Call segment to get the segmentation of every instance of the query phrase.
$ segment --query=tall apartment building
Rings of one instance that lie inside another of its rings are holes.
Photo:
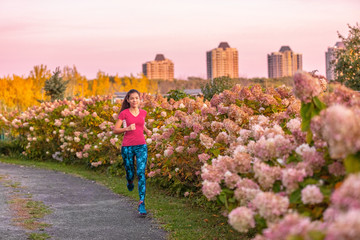
[[[143,70],[143,74],[149,79],[156,79],[173,81],[174,79],[174,65],[172,61],[168,59],[165,58],[163,54],[157,54],[154,61],[149,61],[143,64],[142,66]]]
[[[221,42],[217,48],[206,52],[207,60],[207,79],[213,79],[218,77],[227,76],[231,78],[239,78],[238,71],[238,52],[236,48],[231,48],[227,42]]]
[[[280,52],[271,52],[273,53],[267,55],[268,61],[268,77],[271,78],[276,78],[289,76],[293,76],[296,71],[298,70],[302,70],[302,54],[298,54],[293,52],[289,46],[282,46],[279,51]]]
[[[345,47],[344,43],[342,42],[337,42],[334,47],[329,47],[328,50],[325,54],[326,62],[326,78],[329,80],[334,80],[336,76],[335,75],[335,67],[333,63],[336,59],[335,58],[335,51],[338,49],[344,49]]]

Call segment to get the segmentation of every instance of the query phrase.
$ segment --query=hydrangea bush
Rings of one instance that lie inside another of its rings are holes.
[[[247,87],[236,86],[215,96],[209,101],[199,97],[195,99],[184,98],[177,101],[147,94],[142,95],[142,107],[148,111],[147,126],[153,133],[151,137],[146,139],[149,149],[147,177],[175,193],[191,198],[202,194],[222,208],[222,214],[229,218],[229,224],[242,234],[248,232],[258,240],[263,239],[355,239],[360,233],[360,120],[360,97],[358,93],[339,85],[328,85],[325,78],[304,72],[297,72],[294,77],[294,86],[292,90],[285,87],[263,89],[258,85]],[[70,162],[78,161],[88,163],[93,167],[117,163],[121,144],[121,136],[113,135],[111,130],[116,120],[121,103],[112,103],[109,97],[95,97],[90,99],[77,99],[43,104],[18,115],[0,116],[0,124],[21,140],[26,157],[40,159],[53,159]]]

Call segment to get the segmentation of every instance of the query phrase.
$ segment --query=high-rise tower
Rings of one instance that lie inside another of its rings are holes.
[[[163,54],[157,54],[154,61],[149,61],[143,64],[142,66],[143,70],[143,74],[149,79],[153,79],[168,80],[173,81],[174,79],[174,65],[172,61],[168,59],[165,58]]]
[[[302,54],[298,54],[293,52],[289,46],[282,46],[279,51],[280,52],[271,52],[273,53],[267,55],[268,61],[268,77],[271,78],[276,78],[289,76],[293,76],[296,71],[298,70],[302,70]]]
[[[236,48],[231,48],[227,42],[221,42],[217,48],[211,50],[206,53],[207,59],[207,79],[211,79],[224,76],[227,76],[231,78],[238,78],[238,52]]]
[[[329,80],[334,80],[336,76],[335,75],[335,67],[333,63],[335,63],[335,51],[338,49],[344,49],[345,47],[344,43],[342,42],[337,42],[334,47],[329,47],[327,52],[325,53],[326,63],[326,78]]]

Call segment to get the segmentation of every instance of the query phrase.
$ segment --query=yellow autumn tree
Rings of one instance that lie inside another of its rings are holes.
[[[117,92],[126,92],[130,90],[131,89],[136,89],[141,92],[150,93],[157,93],[158,89],[157,81],[149,80],[146,76],[142,75],[141,74],[138,78],[132,75],[130,76],[131,77],[127,76],[121,78],[115,77],[115,81]]]
[[[85,76],[81,76],[81,75],[77,70],[75,64],[72,68],[67,66],[64,67],[62,72],[62,76],[63,80],[68,81],[69,81],[65,93],[65,97],[67,98],[80,97],[86,97],[92,95],[88,90],[89,84]]]
[[[42,65],[37,65],[33,67],[33,70],[31,70],[28,78],[32,80],[34,84],[33,85],[32,89],[31,89],[34,95],[34,104],[36,104],[36,100],[46,101],[50,99],[45,95],[45,92],[43,88],[46,80],[50,78],[52,74],[50,69],[49,68],[48,70],[46,65],[40,64]]]
[[[33,79],[21,77],[14,74],[12,78],[6,77],[0,80],[1,89],[0,92],[1,109],[4,111],[19,110],[24,110],[29,107],[39,103],[36,99],[33,90],[31,90],[35,88]]]

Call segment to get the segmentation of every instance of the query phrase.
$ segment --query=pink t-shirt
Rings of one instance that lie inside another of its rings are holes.
[[[126,121],[126,125],[129,126],[134,123],[135,123],[136,129],[134,130],[129,131],[125,132],[122,144],[122,146],[130,146],[141,145],[146,144],[144,134],[144,130],[145,118],[147,113],[145,110],[139,109],[139,113],[136,117],[128,110],[130,109],[125,109],[119,114],[118,119],[124,120]]]

